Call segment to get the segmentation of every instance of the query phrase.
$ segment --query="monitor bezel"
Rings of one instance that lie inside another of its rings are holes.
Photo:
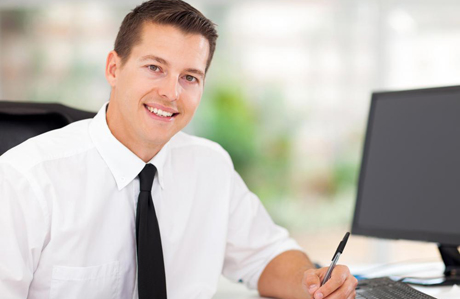
[[[460,86],[449,86],[445,87],[441,87],[393,91],[373,92],[371,98],[364,144],[363,144],[361,164],[357,189],[357,194],[351,230],[352,234],[387,239],[400,239],[416,241],[433,242],[441,244],[459,246],[460,244],[460,230],[458,234],[442,233],[437,233],[422,231],[414,231],[376,228],[372,227],[366,227],[360,226],[357,220],[360,212],[360,205],[362,200],[362,195],[364,183],[366,167],[366,163],[369,153],[370,145],[372,136],[371,135],[376,105],[378,101],[387,100],[395,100],[387,97],[392,95],[396,95],[400,96],[405,94],[413,96],[419,94],[453,92],[457,91],[460,95]]]

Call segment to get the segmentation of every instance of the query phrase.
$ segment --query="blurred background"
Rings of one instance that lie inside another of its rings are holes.
[[[218,25],[219,38],[214,60],[208,73],[205,91],[199,110],[185,131],[217,141],[231,154],[236,168],[252,191],[258,195],[276,223],[286,227],[316,262],[328,263],[344,233],[350,231],[371,92],[451,85],[458,85],[460,81],[460,2],[452,0],[217,0],[189,0],[192,4]],[[0,0],[0,99],[16,101],[55,102],[95,112],[108,100],[110,90],[104,75],[106,56],[112,48],[119,27],[124,16],[141,1],[44,1]],[[353,236],[340,262],[346,263],[391,262],[410,260],[439,260],[436,244],[417,242],[379,240]]]

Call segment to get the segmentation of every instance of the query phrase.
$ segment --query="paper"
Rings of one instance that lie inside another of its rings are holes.
[[[459,299],[460,297],[460,287],[456,285],[455,285],[449,289],[443,290],[440,292],[434,295],[436,298],[441,299]]]

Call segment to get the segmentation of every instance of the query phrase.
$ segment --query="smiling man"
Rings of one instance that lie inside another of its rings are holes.
[[[110,52],[107,63],[106,74],[107,79],[112,87],[110,102],[107,112],[107,121],[110,129],[114,136],[139,157],[146,162],[153,158],[170,139],[190,122],[199,104],[203,91],[206,70],[210,53],[209,41],[203,35],[195,33],[186,33],[172,25],[152,22],[145,22],[139,28],[139,42],[130,50],[129,54],[119,53],[124,41],[121,33],[116,42],[114,51]],[[210,37],[215,39],[217,35],[213,32],[214,36]]]
[[[101,109],[94,119],[81,121],[29,140],[0,157],[0,274],[0,298],[142,298],[198,298],[212,298],[221,274],[236,282],[241,282],[267,296],[282,298],[354,298],[356,282],[346,266],[337,266],[325,286],[319,286],[327,268],[315,269],[306,255],[284,229],[274,224],[256,196],[249,191],[240,177],[234,170],[229,156],[218,144],[180,132],[191,120],[203,94],[205,75],[210,65],[216,44],[217,34],[212,22],[191,6],[179,0],[152,0],[137,7],[125,17],[117,37],[114,50],[109,53],[106,65],[106,77],[111,87],[110,100]]]

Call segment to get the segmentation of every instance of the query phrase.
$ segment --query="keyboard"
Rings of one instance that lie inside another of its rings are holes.
[[[383,277],[379,278],[376,278],[360,280],[356,289],[356,299],[437,299],[424,293],[417,290],[402,282],[394,281],[388,277]]]

